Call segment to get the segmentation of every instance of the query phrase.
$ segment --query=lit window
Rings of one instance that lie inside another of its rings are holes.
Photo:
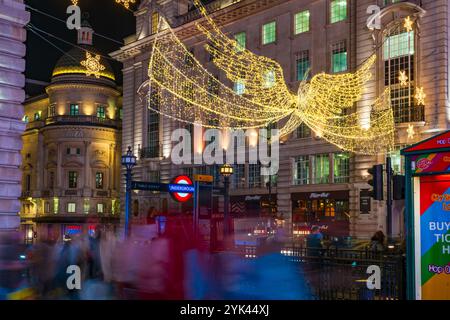
[[[296,129],[295,134],[296,138],[302,139],[305,138],[310,138],[311,136],[311,129],[304,123],[303,123]]]
[[[79,105],[77,104],[70,104],[70,116],[74,116],[79,115]]]
[[[156,34],[158,32],[159,18],[159,13],[157,12],[153,12],[151,19],[151,34]]]
[[[36,121],[41,119],[41,111],[37,112],[34,114],[34,120]]]
[[[85,214],[89,214],[90,208],[90,203],[88,198],[86,198],[85,200],[84,198],[83,209],[83,213]]]
[[[314,158],[314,183],[317,184],[325,184],[329,183],[330,166],[329,155],[327,154],[323,154],[319,155],[315,155]]]
[[[262,37],[262,44],[264,45],[268,44],[273,43],[276,41],[276,21],[268,23],[264,25],[263,24]]]
[[[104,213],[104,204],[102,203],[98,203],[97,206],[97,213]]]
[[[95,179],[96,185],[96,189],[103,189],[103,173],[101,172],[96,172],[96,181]]]
[[[403,56],[414,55],[415,51],[414,40],[414,31],[409,32],[404,32],[399,34],[393,35],[387,37],[384,43],[384,60],[386,61],[390,59],[399,57]]]
[[[268,71],[267,71],[264,76],[264,87],[266,88],[270,88],[274,86],[275,84],[275,72],[272,70]]]
[[[104,119],[106,117],[105,108],[104,106],[98,106],[97,109],[97,118],[101,118]]]
[[[68,213],[75,213],[76,211],[76,203],[68,203],[67,205],[67,209]]]
[[[236,50],[239,52],[243,51],[246,47],[246,34],[245,32],[242,32],[235,34],[234,38],[237,43]]]
[[[330,4],[330,19],[331,23],[334,23],[348,19],[347,18],[347,0],[332,0]]]
[[[77,188],[78,177],[78,173],[75,171],[69,171],[69,188]]]
[[[348,153],[337,153],[335,154],[334,155],[334,182],[337,183],[347,183],[349,182],[350,170],[350,157]]]
[[[26,115],[25,115],[22,120],[23,122],[28,123],[29,121],[29,117]]]
[[[297,68],[297,75],[296,77],[297,81],[307,80],[309,77],[310,65],[309,52],[310,51],[306,50],[297,54],[296,62]]]
[[[249,186],[250,188],[255,187],[261,187],[261,166],[258,162],[258,164],[249,164]]]
[[[245,84],[242,82],[235,82],[234,85],[234,90],[236,94],[241,95],[245,93]]]
[[[58,198],[54,198],[53,201],[53,213],[56,214],[59,212],[59,200]]]
[[[347,51],[345,42],[341,42],[334,45],[333,44],[332,55],[332,71],[333,73],[337,73],[347,71],[348,66],[347,57]]]
[[[309,10],[305,10],[296,14],[294,20],[295,22],[294,31],[296,35],[301,33],[308,32],[310,28],[310,14]]]
[[[54,117],[56,114],[56,109],[54,104],[53,104],[49,106],[48,111],[48,117]]]
[[[305,185],[310,183],[310,163],[309,156],[305,155],[307,156],[300,156],[295,158],[294,160],[293,177],[293,181],[294,185]]]

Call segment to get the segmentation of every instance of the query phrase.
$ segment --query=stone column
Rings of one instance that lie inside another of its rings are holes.
[[[25,11],[25,6],[22,0],[0,0],[0,231],[13,230],[20,226],[20,218],[18,214],[20,210],[20,203],[18,199],[21,193],[21,172],[20,167],[22,160],[20,154],[22,146],[21,135],[25,128],[25,124],[21,121],[23,116],[23,108],[22,104],[25,98],[24,86],[25,80],[23,73],[25,69],[25,62],[24,58],[26,51],[24,43],[26,39],[26,32],[24,28],[30,18],[30,14]]]

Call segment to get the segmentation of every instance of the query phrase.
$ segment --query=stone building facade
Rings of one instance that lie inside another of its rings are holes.
[[[401,1],[391,0],[244,0],[240,1],[219,0],[205,2],[209,11],[225,32],[256,54],[267,56],[279,62],[285,71],[284,77],[294,93],[309,68],[311,76],[320,72],[335,73],[353,71],[375,52],[378,58],[373,70],[373,77],[366,85],[362,99],[356,106],[358,111],[365,111],[388,86],[391,90],[391,101],[396,123],[396,150],[447,129],[449,120],[448,103],[448,52],[449,38],[448,34],[449,2],[442,0]],[[335,227],[336,234],[346,234],[360,238],[370,237],[377,229],[386,230],[386,209],[383,201],[369,200],[370,206],[362,205],[370,188],[368,170],[373,164],[385,163],[386,153],[375,157],[347,154],[328,143],[304,126],[300,126],[280,147],[280,169],[277,176],[271,178],[270,197],[267,178],[259,176],[260,168],[254,165],[235,166],[231,196],[232,208],[236,215],[253,210],[262,214],[270,208],[293,224],[293,232],[304,223],[322,223]],[[180,125],[148,110],[141,93],[148,78],[148,64],[158,16],[164,16],[184,43],[209,70],[216,72],[205,48],[206,40],[193,25],[200,16],[189,1],[152,0],[143,1],[136,13],[136,34],[125,39],[125,46],[110,55],[123,63],[123,153],[128,145],[139,153],[139,162],[133,173],[136,180],[169,182],[177,174],[210,173],[215,175],[216,169],[205,167],[187,168],[173,165],[170,159],[171,131]],[[150,207],[166,210],[182,210],[167,195],[136,192],[134,197],[136,215],[146,215]],[[402,236],[402,201],[394,203],[393,228],[394,236]],[[396,173],[403,172],[403,162],[398,151],[390,153]],[[408,15],[413,22],[412,31],[408,32],[403,25]],[[401,85],[399,80],[400,70],[408,76],[407,86]],[[425,103],[418,101],[417,96],[420,88],[426,95]],[[216,73],[220,80],[227,84],[225,74]]]
[[[103,57],[100,61],[105,67],[97,79],[94,75],[86,76],[86,68],[80,64],[86,59],[86,51],[94,55],[98,52],[92,45],[93,30],[86,22],[78,32],[78,44],[61,57],[53,70],[51,82],[45,89],[46,93],[26,100],[24,121],[26,130],[22,137],[23,142],[22,155],[22,179],[21,218],[27,241],[31,241],[34,234],[38,237],[57,236],[78,232],[90,228],[90,225],[98,223],[111,223],[119,221],[119,207],[121,128],[120,112],[121,106],[121,93],[115,83],[115,77],[111,67]]]
[[[18,229],[20,222],[20,218],[18,214],[20,207],[19,199],[21,190],[21,173],[20,169],[21,161],[20,153],[21,147],[21,135],[25,128],[25,124],[21,121],[23,114],[23,108],[22,104],[25,98],[25,93],[23,89],[25,82],[25,77],[23,73],[25,69],[25,62],[24,58],[26,50],[25,46],[26,34],[24,27],[30,19],[29,13],[25,11],[25,6],[22,0],[0,0],[0,231]]]

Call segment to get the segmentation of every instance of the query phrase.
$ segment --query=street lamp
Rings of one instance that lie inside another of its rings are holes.
[[[230,177],[233,173],[233,168],[232,166],[228,164],[224,164],[220,169],[220,175],[224,177],[224,237],[227,237],[229,233],[228,219],[229,213],[229,181]]]
[[[131,146],[129,146],[126,154],[122,156],[121,164],[126,167],[126,183],[125,206],[125,238],[128,238],[129,234],[129,220],[131,209],[131,188],[132,170],[136,163],[137,158],[132,151]]]

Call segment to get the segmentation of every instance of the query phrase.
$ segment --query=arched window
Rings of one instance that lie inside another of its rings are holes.
[[[415,31],[406,31],[402,24],[393,27],[386,31],[383,40],[383,58],[385,74],[384,80],[385,86],[391,90],[391,103],[393,110],[396,123],[406,123],[410,122],[423,121],[424,112],[423,111],[423,106],[417,105],[415,100],[416,76],[416,50]]]

